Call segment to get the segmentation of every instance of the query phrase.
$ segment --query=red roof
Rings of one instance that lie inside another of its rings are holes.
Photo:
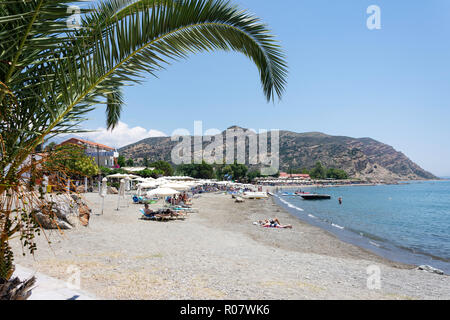
[[[310,177],[310,175],[308,174],[289,174],[285,172],[280,172],[279,177],[285,177],[298,178],[302,178],[309,179]]]
[[[87,144],[92,146],[97,147],[108,150],[114,151],[116,149],[105,145],[89,141],[77,138],[71,138],[61,143],[61,145],[70,143],[75,144]]]

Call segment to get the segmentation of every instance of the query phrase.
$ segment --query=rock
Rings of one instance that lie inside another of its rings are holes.
[[[82,226],[87,226],[89,223],[90,215],[92,210],[86,205],[81,205],[79,209],[79,219]]]
[[[41,213],[40,211],[34,210],[33,213],[34,217],[41,227],[45,229],[56,229],[56,225],[52,219],[48,216]]]
[[[441,270],[435,268],[428,265],[422,265],[418,267],[417,270],[420,270],[424,271],[441,275],[444,275],[444,272]]]
[[[77,203],[78,207],[78,219],[82,226],[86,226],[89,224],[90,214],[93,212],[82,198],[76,195],[72,195],[72,199]]]
[[[54,209],[57,211],[55,212],[60,221],[66,222],[68,224],[74,227],[76,227],[80,226],[79,213],[79,208],[78,204],[67,199],[64,199],[64,200],[54,204]]]
[[[68,223],[67,222],[56,219],[52,219],[47,215],[45,215],[38,211],[35,211],[34,214],[35,217],[43,229],[59,229],[63,230],[72,229],[72,226]]]
[[[82,226],[88,226],[91,210],[80,197],[73,195],[71,198],[63,196],[52,197],[44,207],[38,207],[33,210],[34,215],[39,224],[45,229],[70,229]]]

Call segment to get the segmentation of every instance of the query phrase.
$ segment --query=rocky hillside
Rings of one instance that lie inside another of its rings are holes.
[[[351,177],[364,179],[370,181],[385,181],[431,179],[436,179],[434,175],[421,168],[402,153],[397,151],[392,147],[369,138],[355,138],[339,136],[332,136],[321,133],[298,133],[287,131],[280,131],[280,142],[279,146],[280,156],[280,170],[285,170],[301,168],[312,168],[317,161],[321,161],[326,167],[333,167],[345,170]],[[171,162],[171,151],[179,143],[171,141],[170,137],[160,137],[156,138],[149,138],[127,146],[118,151],[127,158],[131,158],[139,162],[146,158],[150,161],[163,160]],[[242,130],[237,127],[230,127],[235,130]],[[248,148],[246,148],[247,156],[248,161]],[[246,143],[248,147],[248,138]]]

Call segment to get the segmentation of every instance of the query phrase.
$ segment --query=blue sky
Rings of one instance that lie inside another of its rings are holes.
[[[409,1],[355,0],[283,0],[279,1],[259,0],[236,0],[232,1],[262,18],[281,42],[289,64],[288,89],[280,102],[267,103],[261,90],[256,67],[242,55],[222,52],[193,55],[187,60],[174,63],[158,75],[158,79],[149,76],[145,84],[125,89],[126,106],[121,119],[121,129],[135,133],[127,138],[138,140],[159,131],[170,135],[176,128],[185,128],[192,132],[194,120],[202,120],[204,129],[212,128],[223,129],[233,125],[256,129],[281,129],[299,132],[318,131],[329,134],[372,138],[391,145],[427,170],[442,176],[450,176],[450,13],[450,0]],[[374,4],[381,8],[381,30],[370,30],[366,27],[367,7]],[[84,128],[97,129],[105,126],[104,108],[91,112]],[[120,130],[110,136],[110,143],[122,144],[124,136]]]

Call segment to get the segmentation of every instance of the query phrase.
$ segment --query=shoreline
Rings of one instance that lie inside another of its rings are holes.
[[[433,182],[450,181],[450,178],[443,178],[439,179],[434,179],[412,180],[400,180],[393,182],[387,182],[379,183],[368,182],[355,184],[347,183],[337,184],[333,184],[329,185],[320,183],[312,184],[303,184],[281,185],[276,185],[272,186],[272,185],[257,184],[254,186],[260,186],[267,189],[267,191],[273,192],[274,188],[275,189],[306,188],[311,187],[317,188],[344,187],[370,186],[389,185],[397,185],[414,183],[423,182]]]
[[[260,299],[450,299],[450,278],[414,269],[407,265],[390,261],[358,247],[340,240],[329,232],[303,222],[276,204],[273,199],[263,200],[247,200],[243,203],[236,203],[229,194],[204,194],[193,200],[194,207],[200,212],[191,214],[185,221],[157,222],[139,220],[139,206],[124,201],[119,212],[115,210],[118,198],[108,194],[105,203],[105,215],[99,215],[100,203],[98,195],[93,193],[85,195],[93,210],[89,226],[67,231],[62,236],[56,231],[46,231],[53,243],[50,249],[42,235],[37,240],[37,251],[34,258],[28,255],[22,258],[18,241],[12,242],[17,264],[63,280],[68,279],[67,267],[74,266],[79,268],[81,276],[81,288],[101,299],[230,299],[235,300]],[[292,224],[294,229],[269,229],[254,225],[252,222],[277,216],[283,224]],[[373,265],[381,271],[381,290],[368,289],[368,269]]]
[[[372,238],[366,235],[361,236],[349,229],[333,224],[328,224],[324,221],[320,220],[315,220],[318,218],[309,218],[310,214],[307,217],[294,214],[295,209],[290,209],[287,204],[283,204],[283,200],[279,195],[277,195],[272,197],[277,205],[294,217],[305,223],[318,228],[328,233],[333,236],[338,240],[355,246],[369,253],[386,260],[394,264],[398,264],[410,269],[416,268],[422,265],[427,265],[431,262],[425,262],[424,260],[432,259],[439,264],[443,263],[448,264],[449,262],[443,258],[425,253],[419,253],[408,250],[408,248],[397,246],[384,239]],[[444,270],[445,275],[450,276],[448,270]],[[439,269],[440,266],[433,266]],[[384,243],[381,245],[377,242]]]

